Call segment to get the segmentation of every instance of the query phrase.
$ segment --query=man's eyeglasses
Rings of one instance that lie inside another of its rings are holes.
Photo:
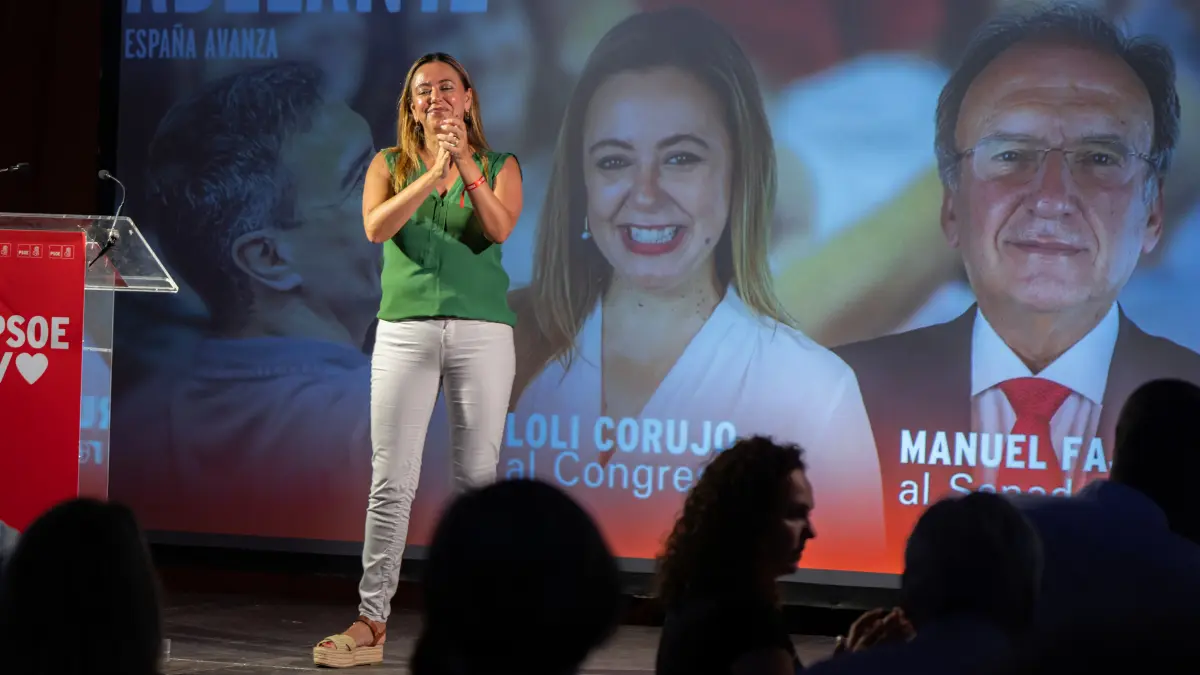
[[[1061,152],[1074,180],[1081,188],[1106,190],[1122,187],[1132,179],[1140,168],[1140,160],[1155,166],[1155,160],[1148,154],[1133,151],[1121,143],[1101,141],[1082,143],[1066,147],[1047,147],[1024,141],[1001,139],[985,139],[972,148],[960,153],[959,160],[970,158],[973,173],[982,180],[999,182],[1016,186],[1028,184],[1038,176],[1050,152]]]

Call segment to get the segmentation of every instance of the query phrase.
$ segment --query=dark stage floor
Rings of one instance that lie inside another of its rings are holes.
[[[166,634],[171,646],[165,674],[261,675],[320,670],[312,664],[311,649],[319,639],[346,627],[355,615],[360,564],[356,557],[254,552],[225,549],[205,549],[155,545],[154,554],[164,587]],[[621,630],[607,646],[595,654],[584,670],[587,675],[652,673],[662,611],[653,601],[637,597],[646,581],[637,577],[626,580],[630,595]],[[421,561],[406,561],[402,581],[393,602],[384,665],[346,670],[377,675],[407,673],[406,663],[419,629],[420,591],[415,579],[422,569]],[[789,605],[783,614],[805,664],[825,658],[833,648],[834,636],[845,631],[860,611]],[[883,597],[867,606],[887,605]]]
[[[260,599],[245,595],[222,595],[191,593],[170,593],[166,615],[167,636],[170,640],[170,657],[165,669],[167,675],[202,673],[216,675],[280,675],[301,670],[334,671],[313,667],[310,648],[320,638],[344,627],[354,607],[331,603],[291,602],[273,598]],[[630,675],[653,672],[654,656],[658,635],[658,628],[644,626],[624,626],[613,640],[590,660],[583,671],[588,675]],[[407,662],[419,625],[419,618],[410,610],[403,610],[390,621],[385,663],[381,666],[355,668],[348,671],[371,673],[378,675],[407,673]],[[833,648],[833,638],[796,636],[795,641],[803,661],[810,664],[825,657]]]

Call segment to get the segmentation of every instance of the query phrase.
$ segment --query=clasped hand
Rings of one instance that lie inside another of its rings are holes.
[[[468,135],[464,124],[461,120],[454,118],[446,118],[438,126],[439,131],[436,135],[438,143],[438,165],[443,168],[443,176],[448,167],[448,160],[458,161],[463,155],[463,151],[469,147]]]

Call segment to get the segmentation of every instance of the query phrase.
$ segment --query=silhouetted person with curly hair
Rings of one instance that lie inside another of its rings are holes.
[[[667,611],[657,657],[657,675],[790,675],[803,669],[782,619],[776,591],[776,579],[795,570],[807,541],[817,536],[809,518],[814,507],[813,490],[807,478],[801,449],[794,445],[780,445],[760,436],[741,440],[713,459],[689,494],[659,561],[659,593]]]

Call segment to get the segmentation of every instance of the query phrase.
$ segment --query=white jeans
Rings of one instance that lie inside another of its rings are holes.
[[[367,513],[359,613],[375,621],[386,621],[397,586],[412,506],[420,475],[424,442],[440,388],[444,391],[450,427],[450,443],[455,483],[459,490],[495,481],[500,448],[515,371],[515,357],[512,327],[500,323],[453,319],[379,322],[372,359],[371,394],[371,424],[373,477]]]

